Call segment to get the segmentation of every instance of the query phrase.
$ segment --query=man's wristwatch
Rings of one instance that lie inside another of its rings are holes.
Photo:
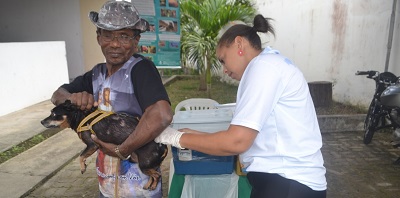
[[[114,149],[115,152],[118,157],[123,160],[127,160],[132,156],[130,155],[126,157],[125,157],[120,153],[119,148],[117,145]]]

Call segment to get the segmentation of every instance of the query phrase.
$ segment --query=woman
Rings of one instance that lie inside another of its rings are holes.
[[[273,28],[262,15],[257,15],[254,19],[254,27],[241,24],[235,25],[230,28],[223,34],[218,43],[216,53],[219,60],[224,67],[224,72],[232,78],[240,81],[238,89],[235,113],[228,129],[214,133],[203,133],[189,129],[181,129],[180,132],[169,129],[165,130],[156,140],[180,148],[187,148],[213,155],[223,156],[240,154],[240,160],[247,174],[247,178],[252,187],[251,197],[294,198],[326,197],[326,186],[325,169],[321,152],[322,140],[312,99],[310,95],[308,85],[301,72],[292,62],[277,51],[269,47],[262,49],[260,38],[256,32],[275,34]]]

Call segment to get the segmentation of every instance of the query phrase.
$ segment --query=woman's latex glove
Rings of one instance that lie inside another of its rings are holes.
[[[181,137],[184,133],[170,127],[167,127],[159,136],[155,138],[154,142],[170,145],[181,149],[185,149],[183,148],[182,148],[179,142]]]

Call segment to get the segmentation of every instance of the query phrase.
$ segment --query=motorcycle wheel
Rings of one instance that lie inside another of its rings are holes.
[[[375,99],[373,99],[371,103],[368,111],[367,116],[365,120],[365,126],[364,124],[365,131],[363,139],[364,144],[368,144],[371,143],[376,127],[378,124],[379,120],[378,111],[379,113],[379,108]]]

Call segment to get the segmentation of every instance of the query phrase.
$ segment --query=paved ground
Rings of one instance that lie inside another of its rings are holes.
[[[362,137],[360,132],[339,132],[337,133],[323,133],[323,139],[324,145],[322,150],[325,160],[325,165],[327,169],[328,193],[329,198],[397,198],[400,194],[400,166],[391,164],[400,156],[400,151],[396,149],[392,149],[390,143],[390,134],[386,133],[378,133],[371,144],[367,146],[362,143]],[[79,166],[75,159],[53,177],[32,193],[27,197],[31,198],[70,197],[96,197],[98,194],[96,175],[94,170],[93,159],[89,165],[88,171],[83,176],[79,172]],[[168,173],[169,163],[164,163],[163,168],[163,175],[164,189],[167,189]],[[167,190],[164,190],[165,197],[167,197]]]
[[[98,197],[98,186],[97,175],[95,169],[95,154],[87,160],[87,171],[83,174],[80,173],[79,163],[77,158],[69,163],[62,169],[50,179],[41,186],[28,195],[27,198],[53,198],[57,197],[64,198],[89,197]],[[169,164],[171,157],[171,151],[166,158],[161,168],[163,173],[162,177],[163,187],[163,197],[168,197],[168,184]]]
[[[322,150],[324,157],[327,170],[328,192],[328,197],[335,198],[389,198],[399,197],[400,193],[400,166],[392,164],[400,154],[399,149],[393,149],[390,144],[390,138],[391,134],[385,133],[378,133],[371,144],[367,146],[362,143],[362,134],[359,132],[348,132],[344,133],[329,133],[323,134],[324,145]]]

